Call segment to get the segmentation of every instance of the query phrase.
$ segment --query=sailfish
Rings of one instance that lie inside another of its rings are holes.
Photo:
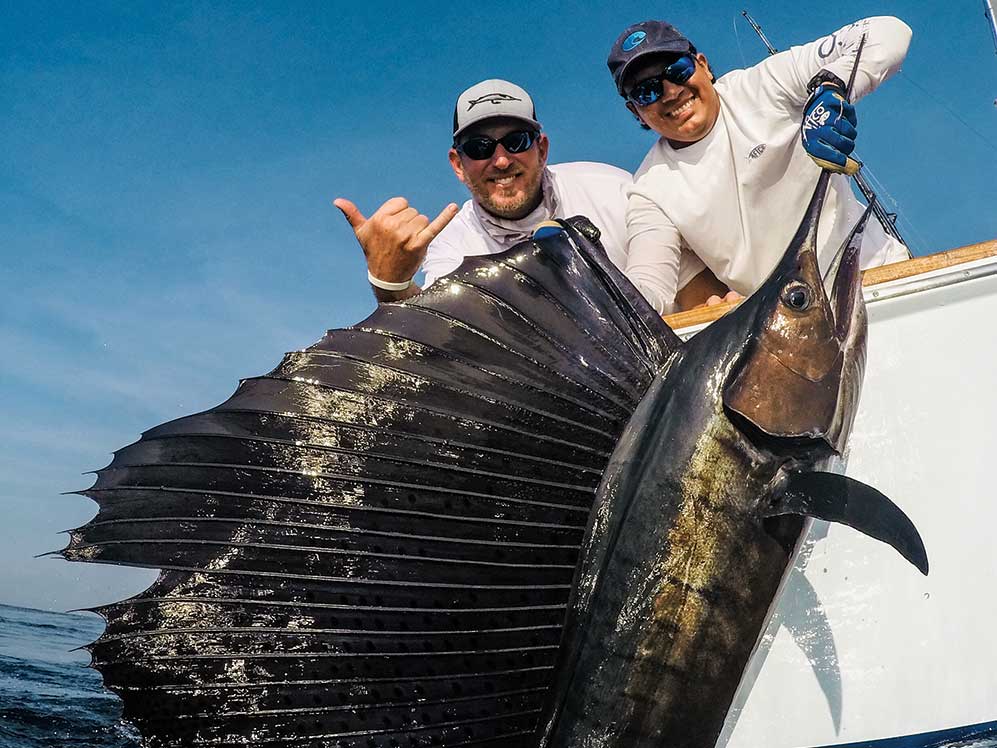
[[[786,253],[761,288],[743,304],[687,342],[658,375],[628,425],[626,433],[641,436],[620,442],[607,468],[584,543],[554,688],[549,697],[543,746],[585,748],[712,748],[719,737],[727,712],[802,535],[805,517],[844,523],[890,544],[926,575],[929,564],[918,531],[898,507],[875,489],[842,475],[821,470],[833,457],[842,455],[856,412],[864,367],[867,324],[860,288],[859,254],[863,229],[871,207],[848,237],[828,276],[829,296],[816,261],[817,226],[829,174],[824,171],[801,224]]]
[[[857,261],[861,228],[848,239],[826,292],[815,259],[816,226],[828,181],[823,173],[799,230],[767,283],[736,309],[684,344],[607,259],[594,225],[572,218],[499,255],[467,258],[459,269],[406,302],[382,305],[368,318],[287,356],[270,374],[244,380],[222,405],[154,427],[115,455],[84,493],[98,504],[96,517],[71,533],[65,559],[161,569],[151,588],[133,598],[94,609],[108,624],[88,651],[148,746],[512,747],[712,746],[808,516],[843,522],[891,544],[925,573],[928,563],[917,531],[897,507],[873,489],[820,467],[842,451],[856,411],[864,363],[865,321]]]

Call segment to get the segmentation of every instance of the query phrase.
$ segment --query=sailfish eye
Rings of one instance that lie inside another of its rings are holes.
[[[806,311],[812,305],[813,299],[813,293],[809,286],[799,281],[795,281],[788,284],[783,290],[781,297],[784,304],[796,311]]]

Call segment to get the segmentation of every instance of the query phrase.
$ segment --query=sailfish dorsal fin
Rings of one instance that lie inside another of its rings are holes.
[[[548,689],[582,534],[607,460],[637,403],[679,342],[576,223],[566,222],[562,232],[491,257],[469,259],[455,272],[406,303],[386,305],[352,328],[332,331],[307,350],[289,354],[270,374],[244,380],[230,399],[215,408],[158,426],[118,453],[84,494],[99,504],[95,518],[71,534],[66,559],[162,569],[152,587],[135,597],[96,609],[107,621],[107,630],[89,649],[106,685],[122,696],[125,714],[152,744],[323,745],[530,745],[543,692]]]

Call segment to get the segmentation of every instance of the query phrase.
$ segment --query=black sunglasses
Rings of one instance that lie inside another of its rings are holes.
[[[647,106],[657,101],[663,94],[663,80],[678,85],[685,84],[695,72],[696,66],[695,58],[688,53],[680,57],[669,65],[661,72],[637,82],[627,94],[627,98],[636,105],[642,107]]]
[[[455,150],[473,160],[484,160],[492,157],[498,144],[501,143],[504,149],[509,153],[516,154],[529,150],[539,137],[540,133],[534,130],[516,130],[508,133],[497,140],[486,136],[479,136],[470,138],[462,143],[454,143]]]

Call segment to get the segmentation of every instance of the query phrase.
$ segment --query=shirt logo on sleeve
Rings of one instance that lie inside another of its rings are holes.
[[[823,39],[820,44],[817,51],[819,59],[825,59],[834,53],[835,48],[837,45],[837,31],[835,33]]]

